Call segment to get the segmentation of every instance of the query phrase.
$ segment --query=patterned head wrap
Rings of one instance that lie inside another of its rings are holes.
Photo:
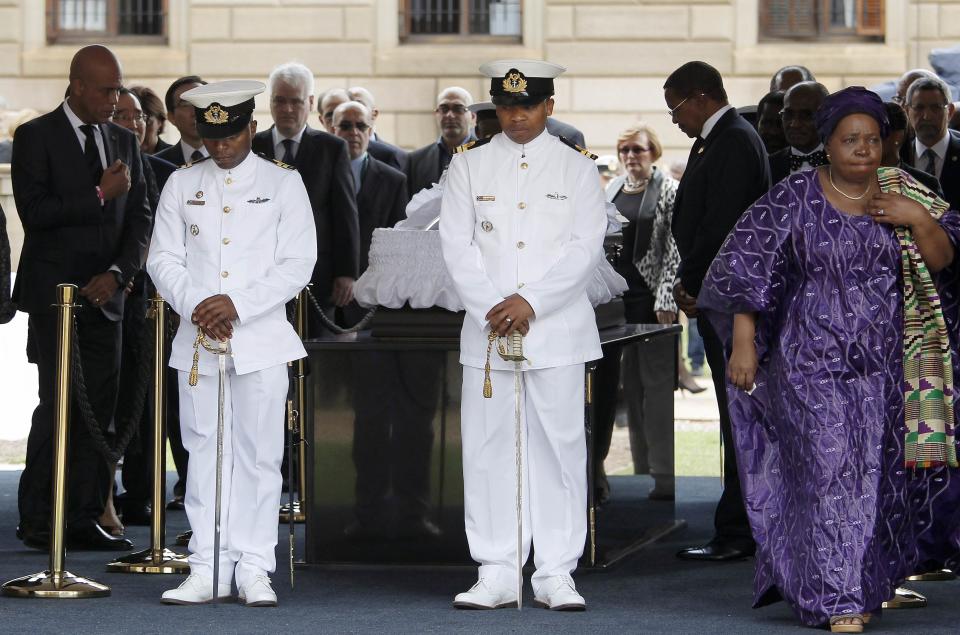
[[[890,131],[890,125],[883,102],[877,94],[861,86],[852,86],[833,93],[826,97],[816,114],[816,124],[821,140],[825,142],[842,119],[852,114],[865,114],[876,120],[879,124],[881,137],[886,138]]]

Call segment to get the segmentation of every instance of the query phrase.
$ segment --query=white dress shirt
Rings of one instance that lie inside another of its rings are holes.
[[[719,120],[725,113],[734,107],[730,105],[722,107],[707,119],[704,123],[701,131],[700,138],[704,140],[706,139]]]
[[[286,137],[280,134],[276,126],[272,127],[271,131],[274,150],[274,157],[279,160],[283,159],[286,150],[283,141],[287,139],[293,140],[293,146],[291,150],[294,157],[297,155],[303,134],[306,128],[305,124],[297,134],[291,137]]]
[[[930,148],[935,154],[935,178],[940,179],[949,145],[950,137],[949,129],[940,140]],[[927,163],[927,158],[923,156],[928,148],[917,137],[915,140],[915,156],[914,167],[923,171]]]
[[[146,268],[160,293],[182,319],[171,349],[170,367],[184,371],[191,369],[196,327],[190,320],[197,305],[207,298],[221,293],[230,296],[238,314],[231,341],[232,361],[237,374],[253,372],[306,356],[301,340],[286,318],[285,304],[308,284],[316,259],[315,227],[311,205],[300,174],[251,153],[232,170],[221,170],[212,159],[174,172],[169,178],[160,198]],[[200,374],[217,373],[216,356],[200,352]]]
[[[63,102],[64,112],[74,129],[79,141],[82,152],[85,148],[86,136],[80,127],[86,124],[75,114],[69,105],[69,98]],[[106,170],[107,164],[104,142],[103,132],[99,124],[92,124],[95,130],[94,139],[99,152],[102,167]]]
[[[461,333],[461,364],[480,368],[484,366],[489,328],[485,316],[488,310],[512,294],[520,294],[536,312],[524,341],[525,370],[584,363],[602,356],[595,316],[585,289],[603,253],[603,240],[607,224],[604,198],[593,161],[545,131],[528,144],[518,145],[501,132],[487,143],[454,156],[449,167],[441,205],[440,232],[444,262],[467,313]],[[493,354],[490,362],[494,369],[512,370],[512,365]]]
[[[201,142],[200,148],[195,148],[181,138],[180,143],[181,150],[186,164],[193,161],[192,156],[195,151],[199,151],[204,157],[208,157],[209,154],[206,148]]]

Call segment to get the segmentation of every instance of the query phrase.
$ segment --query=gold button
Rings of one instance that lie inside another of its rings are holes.
[[[522,241],[521,241],[517,243],[517,245],[518,249],[522,249],[525,247],[525,243]]]
[[[225,245],[229,245],[231,241],[230,240],[229,238],[223,238],[222,243]]]
[[[225,183],[228,185],[232,184],[232,178],[228,177],[225,179]]]
[[[225,213],[230,213],[231,211],[231,207],[229,206],[224,206],[223,211]]]
[[[229,272],[227,271],[222,271],[221,273],[221,277],[223,278],[227,278],[229,276]]]
[[[518,204],[518,208],[522,210],[526,208],[526,206],[525,202],[521,202]]]
[[[526,169],[528,168],[528,164],[526,162],[522,162],[520,166],[521,169]]]

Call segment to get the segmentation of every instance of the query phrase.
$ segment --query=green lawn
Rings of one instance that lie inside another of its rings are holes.
[[[719,432],[714,428],[713,430],[687,430],[677,431],[675,438],[675,470],[677,476],[720,476],[720,455]]]

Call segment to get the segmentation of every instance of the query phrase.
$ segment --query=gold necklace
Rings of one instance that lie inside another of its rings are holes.
[[[832,175],[832,168],[828,168],[829,181],[832,187],[839,193],[846,198],[850,200],[859,200],[865,197],[872,187],[872,183],[868,184],[867,188],[861,195],[857,196],[852,196],[845,193],[840,188],[835,185]]]

